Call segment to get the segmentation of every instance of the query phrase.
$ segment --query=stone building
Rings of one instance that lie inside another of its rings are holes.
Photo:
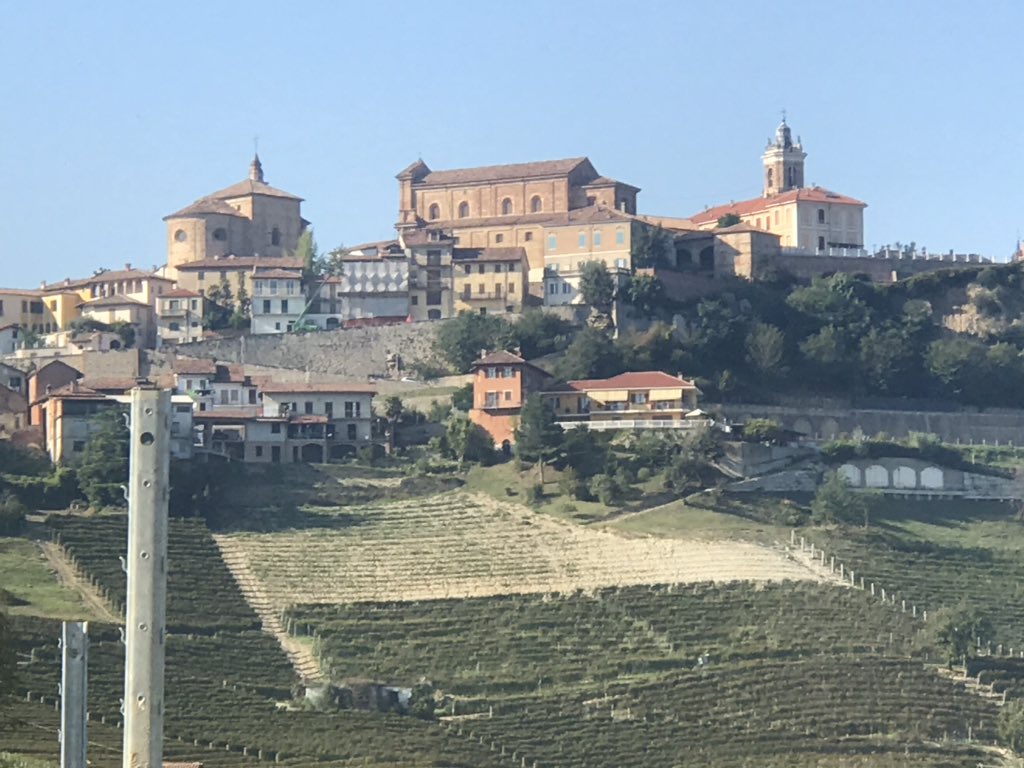
[[[190,205],[164,218],[167,228],[167,268],[169,277],[177,279],[177,270],[183,265],[232,255],[239,257],[281,257],[295,251],[300,236],[309,223],[301,217],[301,198],[266,183],[261,162],[257,154],[251,164],[248,178],[226,188],[200,198]],[[184,286],[194,291],[196,286]]]
[[[553,215],[595,206],[635,214],[638,188],[600,175],[586,157],[559,160],[450,170],[433,171],[420,159],[399,173],[400,198],[398,228],[400,232],[426,227],[443,230],[451,235],[460,247],[521,247],[525,249],[529,265],[528,282],[539,287],[543,280],[544,257],[543,246],[544,227]]]

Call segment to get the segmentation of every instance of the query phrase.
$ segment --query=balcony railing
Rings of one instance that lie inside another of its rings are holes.
[[[570,429],[578,427],[599,431],[610,430],[619,430],[666,429],[683,430],[710,427],[714,422],[710,419],[691,419],[669,420],[640,419],[616,420],[607,419],[597,420],[570,420],[558,419],[555,423],[564,429]]]

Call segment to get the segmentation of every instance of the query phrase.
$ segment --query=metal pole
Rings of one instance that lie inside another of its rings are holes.
[[[61,696],[60,761],[61,768],[87,768],[87,690],[88,622],[66,622],[62,623],[61,647],[62,651],[62,671],[60,692]]]
[[[162,768],[165,609],[166,601],[168,492],[169,476],[170,391],[138,387],[131,391],[129,511],[127,559],[126,646],[124,713],[123,768]]]

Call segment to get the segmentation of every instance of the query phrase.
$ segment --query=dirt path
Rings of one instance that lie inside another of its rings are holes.
[[[86,580],[80,577],[74,567],[66,557],[60,547],[50,541],[41,541],[37,539],[37,543],[49,565],[53,568],[60,584],[79,593],[88,609],[98,620],[113,624],[119,624],[124,623],[122,617],[116,613],[99,592]]]

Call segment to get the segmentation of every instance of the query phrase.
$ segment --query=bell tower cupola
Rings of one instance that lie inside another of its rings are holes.
[[[794,144],[791,131],[784,116],[776,131],[774,139],[769,139],[764,153],[762,157],[764,169],[764,180],[763,197],[769,197],[804,186],[804,163],[806,156],[798,136]]]

